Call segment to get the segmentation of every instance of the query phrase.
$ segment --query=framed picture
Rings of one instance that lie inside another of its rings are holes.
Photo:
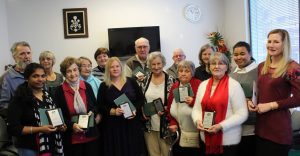
[[[70,8],[66,9],[63,9],[63,13],[64,31],[64,38],[68,39],[69,38],[87,38],[88,36],[88,25],[87,12],[87,8]]]

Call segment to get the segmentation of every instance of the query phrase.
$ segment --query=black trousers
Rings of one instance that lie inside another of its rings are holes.
[[[206,153],[206,156],[238,156],[238,145],[232,145],[228,146],[223,146],[223,153],[221,154],[213,154],[207,155]],[[203,150],[205,154],[205,145],[201,140],[200,145],[200,149],[201,153]]]
[[[65,156],[99,156],[99,148],[98,141],[96,140],[85,143],[79,144],[73,144],[65,149]]]
[[[251,135],[247,136],[242,136],[240,144],[238,146],[238,156],[255,156],[256,150],[256,139],[257,139],[255,135]]]
[[[275,156],[288,156],[289,151],[291,147],[290,145],[285,145],[276,143],[269,140],[265,139],[262,138],[257,136],[256,143],[256,156],[266,156],[270,155]]]

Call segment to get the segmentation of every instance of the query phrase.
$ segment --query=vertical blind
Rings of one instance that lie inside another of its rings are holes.
[[[249,0],[250,14],[250,22],[251,44],[253,56],[256,60],[258,64],[259,63],[265,60],[267,52],[266,47],[267,38],[267,34],[272,30],[278,28],[282,29],[286,29],[289,33],[291,40],[291,51],[292,49],[291,55],[292,59],[293,59],[299,63],[299,57],[300,59],[299,52],[299,0]]]

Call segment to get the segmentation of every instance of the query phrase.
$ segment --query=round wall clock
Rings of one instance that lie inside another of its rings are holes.
[[[187,5],[184,9],[184,17],[189,21],[193,23],[195,23],[199,21],[201,16],[201,12],[200,8],[196,5],[192,4]]]

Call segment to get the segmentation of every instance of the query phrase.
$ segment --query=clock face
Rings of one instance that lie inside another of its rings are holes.
[[[184,14],[185,18],[191,22],[193,22],[194,23],[199,21],[201,16],[201,12],[200,8],[196,5],[192,4],[188,5],[184,8]]]

